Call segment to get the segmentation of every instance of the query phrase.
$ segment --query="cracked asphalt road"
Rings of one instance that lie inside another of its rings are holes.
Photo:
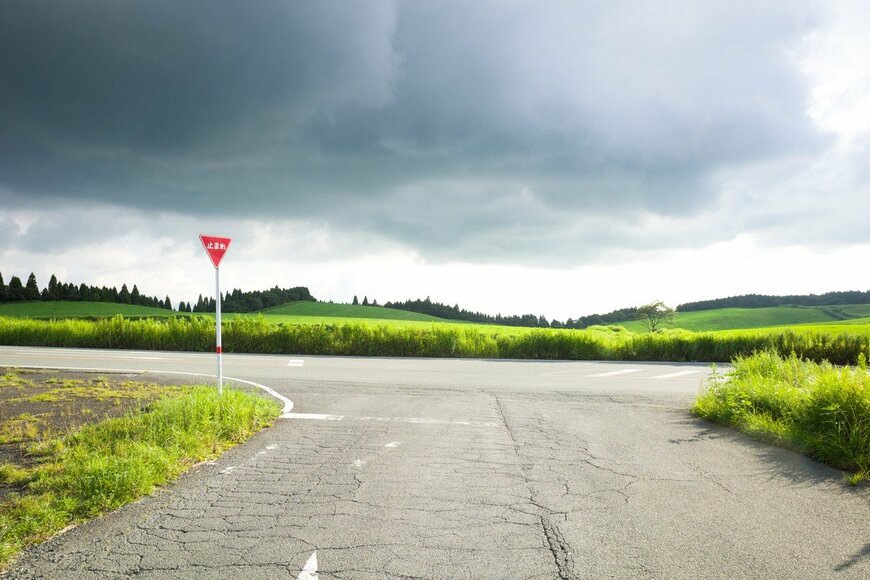
[[[318,578],[595,578],[608,577],[715,578],[865,578],[870,576],[870,488],[845,486],[842,474],[791,452],[751,441],[736,433],[693,418],[686,410],[708,371],[705,366],[649,364],[303,357],[304,365],[288,366],[288,357],[226,355],[225,374],[264,384],[293,399],[295,413],[210,465],[202,465],[159,494],[73,530],[25,553],[9,575],[14,578],[296,578],[316,550]],[[0,365],[35,365],[213,373],[213,355],[0,348]]]

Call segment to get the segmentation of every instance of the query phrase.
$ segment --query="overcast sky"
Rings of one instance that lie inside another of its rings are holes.
[[[562,319],[662,299],[671,304],[743,293],[801,293],[870,288],[870,13],[863,2],[736,1],[516,2],[260,1],[0,0],[0,266],[4,279],[34,271],[43,286],[52,272],[67,281],[114,285],[136,282],[143,293],[188,300],[213,292],[213,270],[196,237],[203,232],[234,238],[221,270],[224,288],[307,285],[318,299],[349,301],[354,294],[384,301],[424,297],[491,313],[534,313]]]

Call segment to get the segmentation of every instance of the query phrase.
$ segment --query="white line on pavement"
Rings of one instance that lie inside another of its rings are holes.
[[[319,580],[317,569],[318,567],[317,554],[316,549],[306,563],[297,578],[297,580]]]
[[[409,417],[399,417],[351,416],[330,414],[310,413],[300,413],[292,412],[282,414],[280,418],[289,419],[331,421],[383,422],[411,424],[439,425],[458,426],[487,427],[499,427],[500,423],[488,422],[482,422]]]
[[[220,471],[221,474],[227,474],[231,473],[238,468],[234,466],[230,466],[230,467],[225,468]]]
[[[354,467],[361,468],[366,462],[366,461],[358,459],[355,459],[353,463]]]
[[[659,379],[664,379],[675,378],[689,375],[699,373],[705,371],[698,369],[693,370],[688,370],[680,371],[658,376],[652,378]]]
[[[116,353],[112,353],[107,355],[100,354],[100,358],[105,358],[115,360],[165,360],[164,357],[137,355],[131,355]],[[97,358],[77,353],[52,353],[51,356],[56,357],[75,358],[79,359],[86,358]],[[17,352],[13,352],[17,356],[40,357],[45,357],[45,353]]]
[[[395,448],[399,446],[401,442],[395,441],[392,442],[390,442],[385,445],[386,448]]]
[[[621,369],[623,370],[618,370],[589,375],[589,377],[608,377],[639,372],[643,369]]]
[[[304,360],[298,359],[290,359],[287,364],[288,367],[302,367],[304,364]]]

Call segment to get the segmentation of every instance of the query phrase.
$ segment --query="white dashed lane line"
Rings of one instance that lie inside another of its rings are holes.
[[[475,427],[486,427],[488,428],[499,427],[500,423],[473,421],[437,419],[414,417],[386,417],[364,416],[350,416],[330,414],[306,413],[300,413],[292,412],[283,414],[279,417],[283,419],[310,420],[319,421],[335,421],[391,423],[430,425],[464,426]]]
[[[658,379],[667,379],[680,377],[703,372],[705,371],[697,368],[692,370],[685,370],[657,376],[651,378]]]
[[[300,367],[304,366],[304,360],[300,359],[290,359],[287,364],[288,367]]]
[[[611,371],[589,375],[589,377],[608,377],[628,374],[640,372],[644,369],[623,369],[621,370]]]

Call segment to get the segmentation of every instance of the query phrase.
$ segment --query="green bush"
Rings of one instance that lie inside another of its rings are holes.
[[[800,359],[795,353],[784,358],[771,350],[737,358],[726,382],[717,374],[708,379],[706,390],[695,402],[694,411],[700,416],[725,424],[732,425],[743,431],[767,440],[791,445],[832,466],[862,474],[870,472],[870,378],[861,355],[858,367],[836,367],[827,362],[819,363]]]

